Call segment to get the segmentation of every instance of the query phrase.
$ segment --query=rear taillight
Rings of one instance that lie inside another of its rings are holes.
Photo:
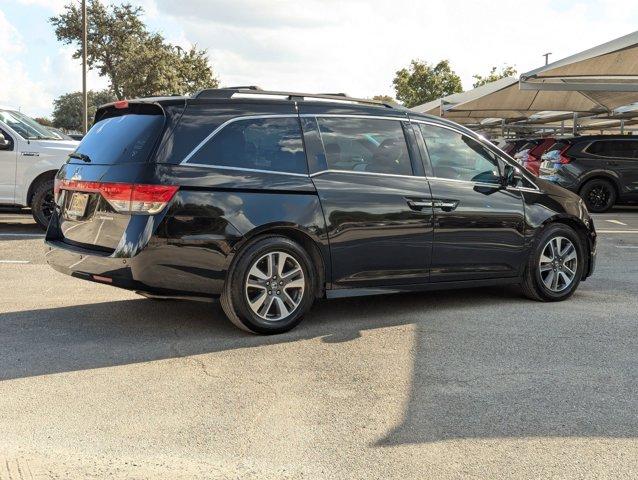
[[[559,163],[562,164],[566,164],[570,163],[572,159],[561,152],[560,156],[559,157]]]
[[[99,182],[72,180],[61,180],[55,185],[56,199],[60,190],[79,191],[93,193],[99,193],[118,213],[147,214],[155,214],[161,212],[178,190],[178,186],[166,185],[156,185],[140,184]]]

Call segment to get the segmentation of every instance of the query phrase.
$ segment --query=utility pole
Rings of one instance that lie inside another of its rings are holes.
[[[543,55],[545,58],[545,65],[548,65],[548,59],[549,55],[553,54],[550,52],[547,53],[543,54]]]
[[[82,13],[83,35],[82,58],[82,82],[83,104],[83,133],[86,134],[88,130],[88,100],[86,80],[87,70],[87,13],[86,0],[82,0]]]

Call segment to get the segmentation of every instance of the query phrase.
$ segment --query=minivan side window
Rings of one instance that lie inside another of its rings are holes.
[[[328,169],[401,175],[413,175],[413,172],[403,128],[399,120],[374,119],[372,118],[316,117],[325,151]]]
[[[455,131],[446,128],[425,124],[419,124],[427,149],[428,154],[433,171],[434,177],[457,180],[491,183],[499,183],[500,174],[496,155],[475,139]]]
[[[587,147],[586,152],[592,154],[605,157],[628,158],[638,158],[638,141],[624,140],[609,140],[605,141],[594,141]]]
[[[270,171],[303,174],[307,174],[307,165],[303,145],[300,126],[298,118],[275,118],[240,119],[226,125],[205,144],[187,163]]]

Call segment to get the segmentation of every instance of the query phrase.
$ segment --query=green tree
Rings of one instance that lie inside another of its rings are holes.
[[[218,83],[208,62],[206,50],[201,50],[194,46],[187,50],[167,43],[161,34],[148,31],[141,18],[144,9],[127,4],[106,6],[98,0],[89,0],[87,7],[88,22],[87,43],[87,63],[89,68],[96,69],[101,76],[106,76],[109,80],[111,89],[118,99],[160,95],[187,94],[206,87],[216,87]],[[79,47],[72,56],[77,59],[82,55],[81,45],[82,37],[81,7],[76,3],[65,5],[65,11],[58,16],[50,18],[50,23],[54,26],[57,39],[65,44],[71,44]]]
[[[72,92],[62,95],[54,100],[53,121],[53,126],[67,130],[82,131],[82,92]],[[92,125],[96,110],[99,106],[116,100],[115,95],[108,90],[94,91],[91,90],[87,92],[88,100],[88,110],[89,126]]]
[[[393,104],[398,104],[397,100],[394,98],[388,95],[376,95],[372,97],[372,100],[377,101],[382,103]]]
[[[517,71],[515,67],[507,65],[504,65],[499,72],[496,66],[492,67],[488,75],[484,76],[478,74],[472,75],[475,80],[473,86],[475,88],[496,81],[500,79],[516,75]]]
[[[397,71],[393,82],[396,93],[396,98],[409,108],[454,93],[462,92],[461,79],[451,68],[448,60],[443,60],[434,65],[418,60],[412,60],[410,66]]]
[[[47,127],[53,126],[53,124],[51,120],[49,118],[45,117],[38,117],[34,118],[34,120],[41,125]]]

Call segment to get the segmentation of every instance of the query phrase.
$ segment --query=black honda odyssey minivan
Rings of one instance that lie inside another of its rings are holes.
[[[226,314],[238,327],[260,334],[282,333],[296,326],[317,298],[519,283],[526,296],[539,301],[565,300],[594,269],[596,241],[594,226],[580,197],[562,188],[531,176],[492,144],[460,125],[393,106],[341,96],[262,91],[254,87],[207,89],[191,97],[165,97],[113,102],[98,109],[93,127],[57,175],[55,187],[56,206],[46,237],[48,263],[57,270],[84,279],[136,291],[147,297],[207,299],[219,298]]]

